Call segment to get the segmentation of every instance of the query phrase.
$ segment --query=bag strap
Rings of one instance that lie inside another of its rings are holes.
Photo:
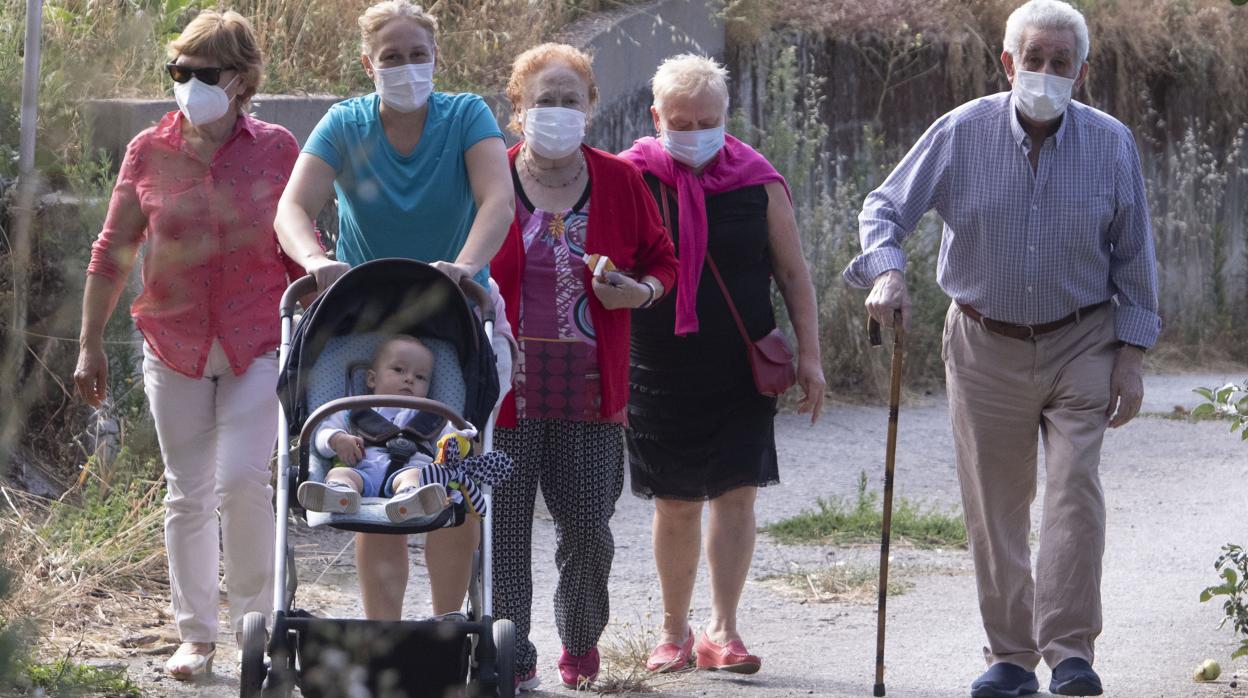
[[[753,343],[748,334],[741,318],[709,251],[709,240],[706,255],[706,262],[715,278],[740,334],[748,349],[752,347]],[[672,230],[668,200],[668,194],[670,187],[661,181],[659,183],[664,223],[670,234]]]

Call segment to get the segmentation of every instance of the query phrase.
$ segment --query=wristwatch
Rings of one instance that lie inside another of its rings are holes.
[[[644,279],[639,282],[644,285],[649,289],[649,296],[647,300],[637,308],[639,309],[645,309],[651,307],[657,299],[657,290],[653,283]]]

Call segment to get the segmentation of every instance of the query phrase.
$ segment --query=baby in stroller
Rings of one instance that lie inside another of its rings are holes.
[[[500,452],[462,459],[469,452],[468,441],[473,435],[458,431],[442,416],[417,410],[384,407],[334,413],[317,429],[313,446],[322,457],[337,459],[323,482],[306,481],[299,486],[297,500],[309,511],[354,514],[360,510],[361,497],[389,497],[384,507],[387,518],[394,523],[435,515],[454,501],[462,501],[470,514],[484,515],[485,499],[469,472],[492,484],[507,478],[512,463]],[[380,345],[367,372],[366,385],[376,395],[427,396],[434,367],[434,354],[419,339],[408,335],[394,335]]]

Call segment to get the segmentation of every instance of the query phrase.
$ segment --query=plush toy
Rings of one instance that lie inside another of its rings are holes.
[[[462,499],[469,511],[479,516],[486,515],[485,499],[478,486],[478,482],[496,486],[507,479],[513,470],[514,462],[505,452],[497,451],[466,457],[461,454],[471,454],[471,441],[465,434],[456,432],[447,434],[438,439],[435,461],[421,469],[421,484],[439,483],[447,487],[449,497]]]

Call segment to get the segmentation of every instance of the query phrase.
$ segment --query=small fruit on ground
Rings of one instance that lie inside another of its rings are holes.
[[[1207,659],[1193,670],[1193,679],[1199,682],[1203,682],[1216,680],[1220,676],[1221,670],[1220,665],[1214,659]]]

